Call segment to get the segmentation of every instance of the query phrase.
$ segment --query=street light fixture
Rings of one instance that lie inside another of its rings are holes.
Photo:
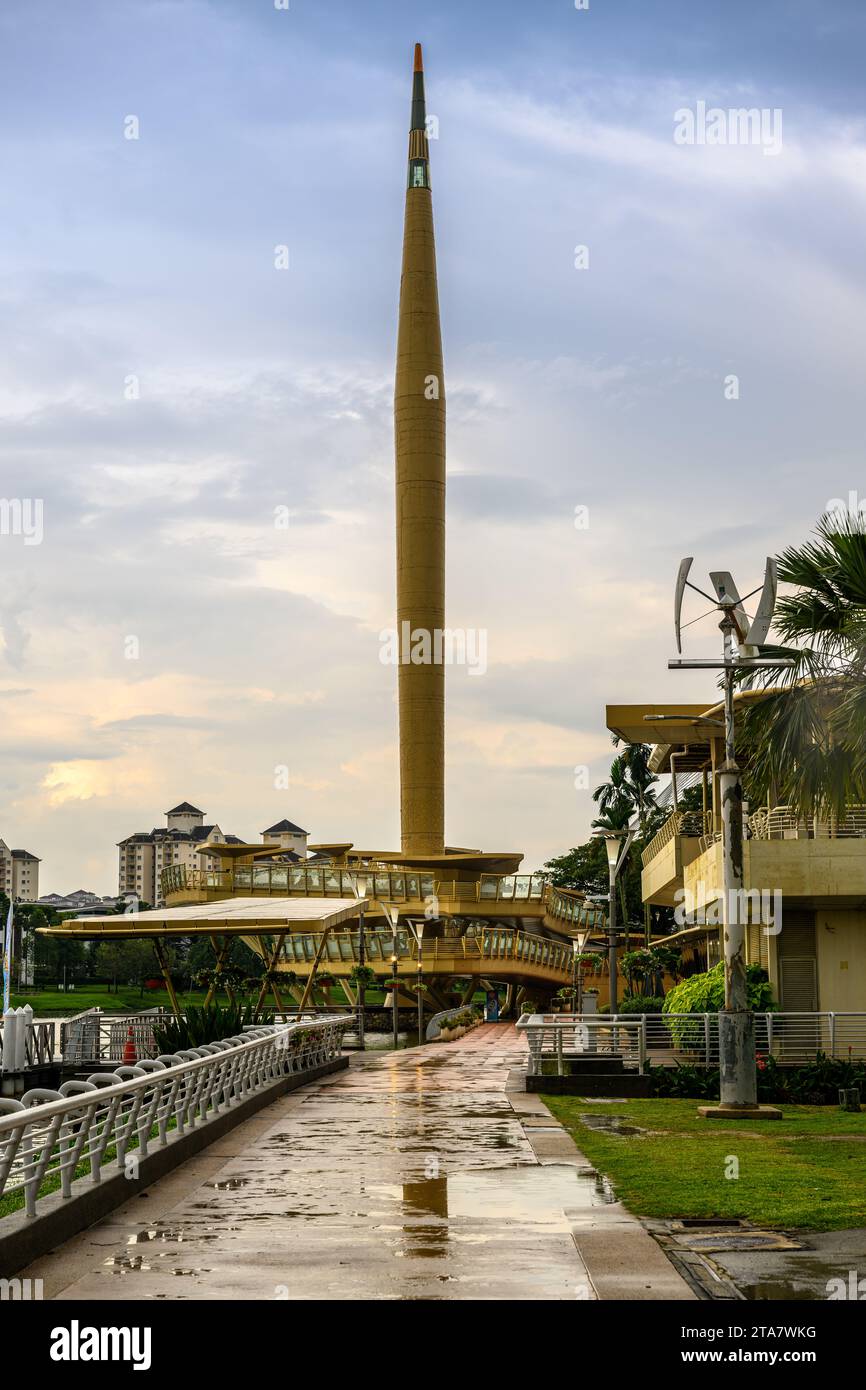
[[[635,832],[628,829],[604,829],[600,828],[593,831],[593,836],[604,840],[609,870],[608,929],[608,949],[610,984],[609,1008],[612,1015],[616,1014],[618,1006],[617,961],[616,884],[617,877],[627,857]]]
[[[370,885],[370,876],[366,873],[358,873],[353,876],[352,885],[355,897],[362,902],[358,915],[359,924],[358,963],[361,974],[358,987],[358,1044],[360,1050],[365,1050],[365,1020],[366,986],[363,978],[366,967],[366,947],[364,910],[363,903],[368,897]]]
[[[394,904],[382,902],[381,905],[392,928],[392,954],[390,959],[392,968],[392,1025],[394,1050],[398,1050],[399,1040],[398,985],[398,951],[399,947],[398,934],[399,908]]]
[[[417,939],[418,949],[417,980],[418,1039],[418,1046],[423,1045],[424,1041],[423,1026],[423,966],[422,951],[425,922],[419,921],[412,924]]]

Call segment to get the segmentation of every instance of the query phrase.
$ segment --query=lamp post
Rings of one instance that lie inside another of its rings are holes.
[[[382,902],[382,906],[391,925],[392,931],[392,954],[390,960],[392,968],[392,977],[394,982],[392,986],[392,1017],[393,1045],[395,1052],[398,1048],[399,1040],[398,989],[398,930],[399,908],[392,904]]]
[[[413,924],[418,946],[417,981],[418,1042],[419,1046],[424,1044],[423,1023],[423,964],[422,953],[423,937],[425,922],[418,922]]]
[[[355,895],[361,902],[358,915],[359,921],[358,962],[361,973],[358,988],[358,1042],[359,1050],[365,1050],[365,1017],[366,985],[364,979],[364,973],[366,966],[366,951],[364,905],[369,889],[369,876],[365,874],[356,874],[353,880],[353,887]]]
[[[608,928],[608,950],[610,985],[609,1010],[612,1015],[616,1014],[618,1006],[617,959],[616,882],[618,875],[624,863],[634,837],[634,832],[626,829],[598,829],[592,833],[598,837],[604,839],[609,869]]]

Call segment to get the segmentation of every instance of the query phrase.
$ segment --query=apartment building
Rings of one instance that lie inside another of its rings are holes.
[[[283,819],[261,832],[262,843],[274,847],[275,853],[294,855],[300,860],[307,859],[307,842],[309,832],[302,829],[287,819]]]
[[[192,869],[217,867],[213,857],[200,851],[208,844],[242,844],[238,836],[223,833],[218,823],[204,824],[204,811],[185,801],[165,813],[166,825],[147,832],[136,832],[118,843],[118,893],[122,895],[135,893],[140,900],[157,907],[164,903],[161,886],[162,870],[178,864]]]
[[[30,903],[36,901],[39,896],[39,869],[40,859],[27,850],[19,849],[10,849],[4,841],[0,838],[0,890],[13,901]]]

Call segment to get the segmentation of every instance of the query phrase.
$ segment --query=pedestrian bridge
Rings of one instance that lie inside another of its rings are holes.
[[[162,870],[161,889],[168,906],[208,903],[232,897],[314,897],[351,899],[357,892],[359,880],[366,880],[370,901],[366,910],[372,917],[385,915],[381,903],[396,904],[402,914],[488,919],[511,918],[539,922],[548,929],[568,934],[607,929],[605,908],[589,902],[582,891],[553,887],[542,874],[482,873],[468,877],[441,877],[434,873],[379,866],[366,871],[323,866],[295,866],[279,863],[235,863],[232,868],[198,869],[179,864]]]
[[[270,990],[280,1008],[282,987],[293,993],[300,986],[306,1004],[317,976],[336,977],[354,1004],[353,970],[363,963],[382,981],[404,972],[414,982],[420,967],[431,1003],[441,1008],[448,992],[474,984],[516,986],[516,999],[522,990],[535,988],[548,995],[570,982],[574,968],[573,940],[580,939],[573,922],[569,940],[501,923],[487,924],[472,917],[459,922],[406,915],[402,922],[390,903],[396,923],[381,927],[382,907],[365,898],[241,897],[151,910],[135,914],[80,918],[40,930],[43,934],[83,939],[150,938],[167,988],[177,1012],[168,946],[172,940],[205,935],[213,946],[216,966],[211,995],[220,987],[220,977],[227,968],[234,939],[239,936],[265,963],[261,1001]],[[363,954],[361,942],[361,913],[365,920]]]
[[[389,977],[399,973],[402,964],[414,976],[420,966],[424,976],[451,976],[458,978],[480,974],[499,981],[515,981],[527,984],[537,980],[559,987],[570,979],[573,966],[572,946],[513,928],[495,927],[456,937],[439,937],[419,943],[409,931],[400,927],[395,938],[391,932],[376,930],[365,931],[365,962],[378,976]],[[317,934],[296,932],[286,936],[272,960],[271,969],[306,975],[310,968],[325,969],[335,977],[346,978],[360,961],[360,933],[356,930]]]

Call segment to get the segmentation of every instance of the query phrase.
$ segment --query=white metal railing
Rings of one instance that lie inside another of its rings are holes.
[[[159,1051],[154,1029],[174,1019],[174,1014],[165,1007],[122,1017],[107,1016],[100,1009],[94,1009],[70,1022],[65,1020],[61,1028],[61,1052],[63,1063],[80,1066],[90,1063],[122,1062],[128,1043],[132,1042],[137,1059],[156,1057]],[[324,1006],[320,1011],[309,1007],[301,1015],[297,1009],[285,1011],[266,1010],[268,1016],[276,1023],[282,1023],[314,1020],[318,1012],[333,1014],[333,1007]]]
[[[153,1027],[172,1015],[163,1010],[156,1010],[118,1018],[105,1015],[100,1009],[93,1009],[73,1020],[65,1021],[61,1028],[61,1054],[64,1063],[78,1065],[108,1061],[122,1061],[126,1046],[131,1037],[137,1058],[155,1056],[158,1051]]]
[[[0,1098],[0,1194],[23,1190],[26,1215],[35,1216],[38,1198],[59,1187],[64,1198],[71,1198],[74,1178],[88,1174],[95,1184],[110,1166],[124,1172],[131,1152],[144,1157],[151,1145],[166,1148],[172,1128],[178,1135],[234,1108],[284,1075],[309,1071],[339,1056],[349,1016],[333,1016],[328,1019],[263,1028],[197,1048],[118,1068],[113,1074],[97,1073],[86,1080],[65,1081],[58,1091],[37,1087],[18,1099]]]
[[[643,1073],[646,1062],[646,1031],[643,1015],[609,1016],[594,1014],[521,1015],[516,1027],[526,1035],[529,1049],[528,1073],[532,1076],[555,1070],[556,1074],[565,1074],[568,1060],[577,1057],[622,1060],[624,1067]]]
[[[33,1009],[29,1005],[15,1010],[9,1010],[0,1020],[0,1071],[7,1073],[20,1073],[31,1067],[49,1065],[54,1059],[55,1037],[55,1025],[53,1021],[33,1020]]]
[[[555,1061],[558,1067],[569,1056],[612,1051],[624,1057],[625,1065],[643,1068],[647,1060],[656,1065],[687,1064],[712,1068],[719,1065],[718,1013],[629,1015],[580,1015],[572,1014],[526,1015],[516,1025],[527,1034],[530,1052],[530,1074],[540,1074],[542,1061]],[[759,1012],[754,1014],[756,1054],[759,1060],[771,1056],[781,1065],[801,1066],[815,1061],[819,1052],[834,1060],[866,1060],[866,1013],[799,1013]]]
[[[794,808],[784,805],[771,808],[759,808],[748,817],[748,824],[753,838],[761,840],[794,839],[823,839],[866,838],[866,806],[854,804],[847,807],[845,815],[805,816]]]

